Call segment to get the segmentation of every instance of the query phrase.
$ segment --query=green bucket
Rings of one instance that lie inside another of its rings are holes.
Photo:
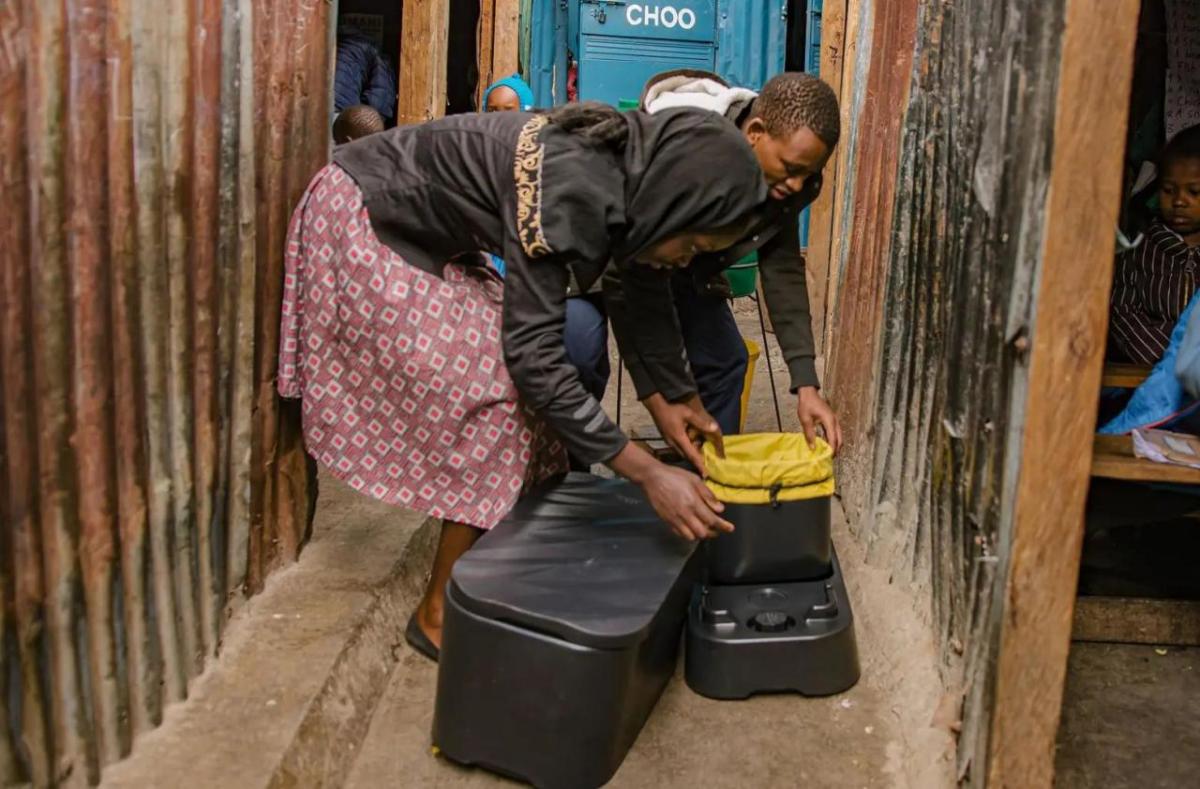
[[[757,252],[752,252],[729,267],[723,273],[729,285],[733,297],[738,298],[752,296],[756,291],[758,268],[758,259]]]

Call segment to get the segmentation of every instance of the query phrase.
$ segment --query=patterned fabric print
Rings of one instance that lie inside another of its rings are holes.
[[[545,116],[539,115],[528,121],[524,126],[518,138],[514,162],[514,177],[517,199],[517,230],[525,254],[532,259],[552,253],[543,233],[541,210],[542,167],[545,147],[539,142],[539,134],[549,121]]]
[[[444,281],[411,266],[374,236],[358,186],[343,169],[330,164],[315,177],[293,216],[287,242],[278,390],[283,397],[301,398],[306,450],[353,488],[385,502],[486,529],[495,525],[513,506],[521,490],[567,468],[565,451],[551,431],[518,403],[516,390],[502,360],[500,325],[502,286],[491,274],[451,263],[446,266]]]

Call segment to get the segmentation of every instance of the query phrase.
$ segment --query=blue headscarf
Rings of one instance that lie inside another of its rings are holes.
[[[481,111],[486,110],[487,102],[491,92],[501,87],[507,87],[514,91],[518,98],[521,112],[533,109],[534,101],[534,94],[528,83],[517,74],[510,76],[495,82],[488,87],[483,96]]]

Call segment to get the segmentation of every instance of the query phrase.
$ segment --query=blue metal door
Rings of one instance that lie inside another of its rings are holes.
[[[639,99],[646,80],[662,71],[679,68],[714,69],[716,30],[715,0],[665,0],[645,2],[629,2],[625,0],[581,0],[580,12],[579,96],[581,100],[599,100],[615,105],[622,99]]]

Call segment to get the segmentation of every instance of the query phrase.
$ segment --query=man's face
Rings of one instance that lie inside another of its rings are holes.
[[[486,107],[486,112],[509,111],[517,111],[521,110],[519,97],[514,90],[506,86],[501,86],[492,90],[488,96]]]
[[[1164,223],[1181,236],[1187,237],[1200,233],[1200,158],[1181,158],[1169,163],[1164,169],[1160,182],[1159,194],[1160,210]]]
[[[816,134],[806,127],[801,127],[790,135],[777,137],[770,134],[760,118],[750,118],[743,128],[744,134],[754,151],[770,187],[770,194],[773,199],[781,200],[799,192],[803,189],[808,178],[820,173],[831,153],[830,149]]]

